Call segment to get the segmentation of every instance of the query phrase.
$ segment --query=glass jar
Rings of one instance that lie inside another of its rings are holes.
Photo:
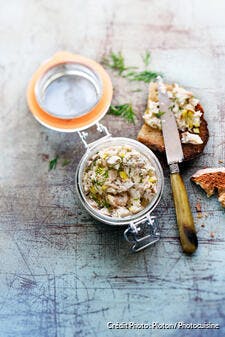
[[[124,236],[127,241],[133,243],[132,250],[136,252],[143,249],[159,240],[160,236],[159,227],[157,218],[151,214],[159,202],[163,191],[164,179],[161,166],[157,158],[149,148],[137,141],[129,138],[121,137],[112,137],[105,126],[98,122],[106,113],[112,100],[112,85],[109,76],[101,66],[92,60],[65,52],[60,52],[41,66],[34,74],[29,84],[27,92],[27,98],[29,107],[35,118],[42,124],[47,127],[58,131],[69,132],[78,132],[79,135],[86,148],[86,152],[80,161],[76,170],[75,183],[78,196],[83,206],[95,219],[109,225],[116,226],[125,226]],[[83,172],[89,159],[98,151],[113,145],[128,145],[144,155],[154,168],[157,178],[156,194],[145,209],[134,215],[122,218],[116,218],[101,214],[88,203],[82,185]],[[82,131],[89,128],[93,125],[96,125],[97,129],[104,136],[91,143],[87,143],[88,131]],[[81,96],[88,98],[82,106]],[[59,106],[54,104],[58,99]],[[67,104],[64,110],[62,104]],[[56,98],[54,101],[54,89]]]
[[[158,160],[151,150],[141,143],[133,139],[122,137],[113,137],[108,134],[96,142],[89,144],[85,143],[87,150],[86,152],[80,161],[76,171],[75,183],[78,196],[84,208],[95,218],[99,221],[114,226],[125,226],[129,227],[125,230],[124,235],[127,241],[134,242],[133,250],[138,251],[159,240],[159,227],[156,218],[151,214],[161,199],[164,183],[164,179],[161,166]],[[156,189],[157,191],[151,202],[147,205],[145,209],[138,213],[128,217],[122,218],[117,218],[104,215],[99,212],[95,209],[87,202],[82,183],[83,174],[88,161],[93,155],[99,151],[112,146],[118,146],[127,145],[144,155],[154,168],[156,173],[157,181]],[[139,237],[141,231],[145,231],[144,236]]]

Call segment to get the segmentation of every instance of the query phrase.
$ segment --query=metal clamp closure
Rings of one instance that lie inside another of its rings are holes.
[[[134,243],[135,244],[131,248],[133,252],[138,252],[144,249],[158,241],[160,238],[159,226],[157,218],[148,214],[145,218],[135,222],[134,221],[130,223],[129,227],[124,231],[124,236],[126,240],[130,243]]]
[[[87,131],[78,131],[78,135],[79,135],[85,147],[86,148],[88,149],[96,144],[97,141],[98,143],[98,140],[94,141],[90,143],[89,144],[86,140],[89,135]],[[96,124],[97,130],[98,131],[101,133],[105,133],[105,134],[101,139],[105,138],[109,138],[111,135],[108,130],[105,126],[97,122]]]

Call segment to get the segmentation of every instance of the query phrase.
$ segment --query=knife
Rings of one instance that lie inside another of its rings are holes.
[[[159,105],[161,113],[162,130],[166,153],[167,160],[170,170],[170,177],[176,214],[178,228],[179,230],[180,239],[183,251],[190,254],[196,250],[198,246],[198,240],[188,197],[184,183],[179,170],[179,163],[183,161],[184,157],[179,134],[174,114],[170,109],[171,102],[169,98],[164,84],[161,77],[159,75],[157,79],[158,85],[158,89]]]

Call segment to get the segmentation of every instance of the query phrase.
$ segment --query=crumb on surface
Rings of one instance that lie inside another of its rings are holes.
[[[201,228],[202,226],[204,229],[205,225],[206,224],[201,224]]]
[[[49,159],[49,155],[44,153],[42,153],[41,156],[43,161],[47,161]]]
[[[200,212],[198,212],[197,217],[198,218],[202,218],[203,216],[204,215]]]
[[[201,212],[201,203],[199,202],[197,202],[195,206],[197,212]]]
[[[211,232],[210,234],[211,238],[214,238],[215,236],[214,232]]]
[[[218,164],[219,163],[221,164],[225,162],[222,160],[218,160]]]

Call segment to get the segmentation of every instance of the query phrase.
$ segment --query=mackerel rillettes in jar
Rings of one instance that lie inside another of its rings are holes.
[[[87,201],[91,206],[102,214],[113,217],[120,218],[131,216],[140,212],[150,203],[157,192],[156,186],[157,180],[155,170],[150,161],[140,152],[128,145],[115,145],[103,149],[94,154],[88,161],[84,170],[82,182]]]

